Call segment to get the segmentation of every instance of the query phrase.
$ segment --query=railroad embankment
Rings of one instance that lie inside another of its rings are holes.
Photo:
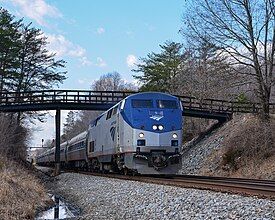
[[[211,133],[194,145],[191,141],[183,146],[183,165],[181,173],[186,174],[206,175],[215,176],[236,177],[247,178],[266,179],[275,180],[275,174],[275,119],[271,118],[270,123],[263,122],[255,116],[250,114],[243,115],[234,115],[233,119]]]
[[[13,162],[8,161],[5,157],[0,156],[0,219],[33,219],[35,215],[35,211],[43,208],[51,204],[52,200],[50,200],[46,190],[40,180],[27,168],[23,165]]]

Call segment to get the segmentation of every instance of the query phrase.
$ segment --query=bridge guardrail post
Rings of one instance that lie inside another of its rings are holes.
[[[112,99],[112,102],[114,102],[114,92],[112,92],[112,97],[111,95]]]
[[[54,90],[52,97],[53,102],[55,102],[56,96],[56,92]]]
[[[41,96],[41,103],[44,103],[44,91],[42,91]]]
[[[213,100],[211,98],[210,107],[211,113],[213,110]]]

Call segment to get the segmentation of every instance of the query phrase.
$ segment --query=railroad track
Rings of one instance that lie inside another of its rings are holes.
[[[245,179],[237,178],[212,177],[189,175],[181,175],[169,176],[155,175],[127,176],[116,174],[108,174],[92,173],[88,172],[78,171],[78,173],[89,175],[99,176],[104,177],[135,181],[157,184],[173,186],[185,188],[192,188],[208,190],[246,195],[253,196],[257,196],[262,198],[266,198],[275,199],[275,181],[267,180]]]
[[[275,201],[275,181],[269,180],[246,179],[242,178],[236,178],[214,177],[201,176],[191,175],[173,175],[169,176],[165,175],[143,175],[129,176],[111,173],[107,174],[88,172],[84,171],[67,170],[63,172],[71,172],[89,175],[111,178],[149,183],[187,188],[192,188],[208,190],[246,195],[251,196],[257,196],[263,198],[269,198]]]

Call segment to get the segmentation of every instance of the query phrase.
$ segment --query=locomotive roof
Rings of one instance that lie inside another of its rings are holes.
[[[149,97],[153,99],[156,98],[166,97],[169,98],[178,99],[178,98],[172,95],[165,93],[161,92],[157,92],[151,91],[153,92],[141,92],[133,94],[128,96],[122,100],[120,101],[109,109],[102,113],[95,119],[91,121],[90,125],[92,125],[98,120],[111,109],[118,105],[124,100],[135,98],[147,98]]]
[[[140,97],[147,96],[145,97],[151,96],[151,98],[156,98],[162,96],[162,97],[165,96],[173,98],[178,98],[174,96],[173,95],[161,92],[157,92],[151,91],[153,92],[144,92],[136,93],[126,97],[125,99],[127,99],[136,97]]]

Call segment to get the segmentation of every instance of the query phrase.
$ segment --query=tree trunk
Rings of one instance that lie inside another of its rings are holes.
[[[261,91],[263,91],[261,95],[261,102],[262,108],[261,115],[264,120],[269,120],[270,106],[269,104],[270,100],[270,94],[271,88],[267,88],[265,85],[265,88]]]

